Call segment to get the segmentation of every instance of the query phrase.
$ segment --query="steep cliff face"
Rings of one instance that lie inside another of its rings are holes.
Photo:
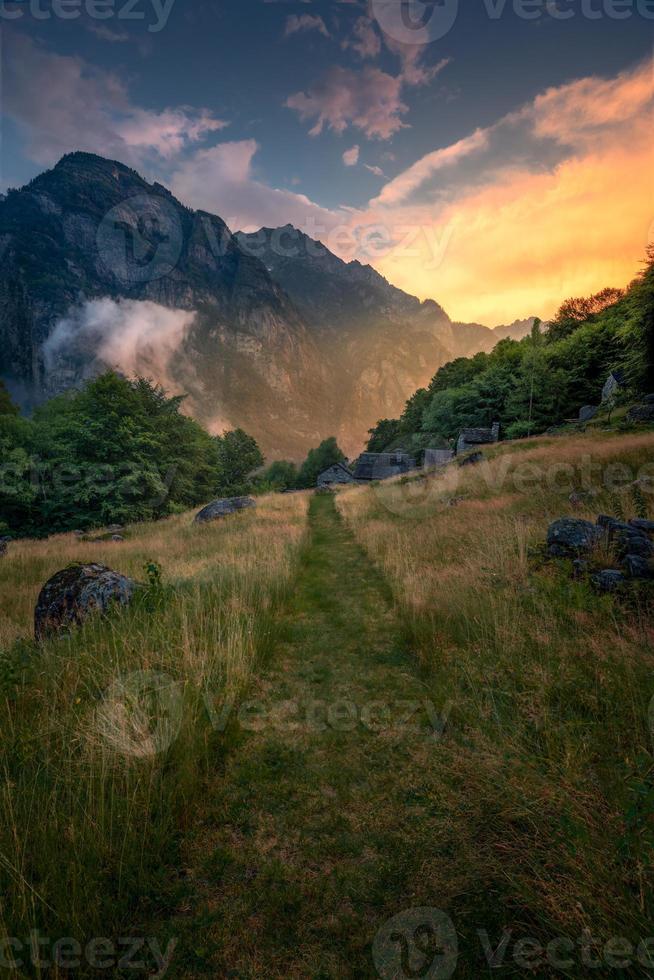
[[[189,392],[192,411],[209,425],[249,425],[269,454],[300,453],[328,428],[330,409],[325,386],[327,375],[311,336],[296,308],[259,260],[245,253],[219,217],[185,208],[163,186],[150,184],[121,164],[79,152],[65,156],[58,165],[0,203],[0,246],[3,260],[0,275],[0,373],[24,404],[34,403],[107,366],[124,367],[125,350],[119,344],[139,344],[138,303],[195,313],[170,356],[165,381]],[[126,304],[133,321],[110,348],[114,357],[101,356],[113,326],[106,305],[99,320],[94,301],[105,300]],[[154,377],[161,362],[155,336],[149,339]],[[129,356],[130,366],[149,366],[141,345],[139,357]],[[88,330],[88,308],[96,319]],[[143,307],[151,317],[153,306]]]

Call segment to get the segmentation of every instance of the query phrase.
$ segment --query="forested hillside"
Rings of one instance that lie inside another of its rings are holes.
[[[504,338],[492,352],[454,360],[438,370],[428,387],[417,391],[408,401],[401,419],[382,419],[370,433],[369,451],[379,451],[401,445],[414,450],[449,442],[463,427],[489,425],[498,419],[509,439],[542,432],[566,419],[578,416],[581,406],[598,404],[602,386],[610,370],[623,370],[625,377],[624,397],[654,388],[654,248],[650,246],[642,274],[625,290],[607,289],[589,298],[567,300],[546,330],[537,321],[530,336],[518,342]]]

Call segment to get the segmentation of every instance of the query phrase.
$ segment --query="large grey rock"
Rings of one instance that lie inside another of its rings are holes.
[[[614,570],[604,570],[592,576],[591,581],[595,589],[599,592],[608,593],[616,591],[626,581],[625,576],[622,572]]]
[[[633,406],[629,411],[627,417],[630,422],[650,422],[654,421],[654,404],[642,404]]]
[[[56,573],[44,586],[39,595],[35,610],[35,638],[40,640],[65,628],[81,624],[88,615],[94,612],[106,612],[113,604],[128,605],[139,586],[135,581],[100,564],[86,564],[74,564]]]
[[[548,548],[551,555],[558,557],[575,557],[588,552],[600,541],[604,533],[600,528],[588,521],[577,518],[560,518],[552,523],[548,528],[547,539]]]
[[[650,579],[654,577],[654,567],[650,560],[639,555],[634,555],[628,554],[624,559],[622,563],[624,569],[629,578]]]
[[[654,534],[654,521],[640,518],[635,518],[629,521],[629,525],[636,529],[648,534]]]
[[[257,506],[256,503],[251,497],[237,497],[233,498],[228,498],[218,499],[214,501],[199,512],[194,519],[195,523],[205,523],[220,519],[235,513],[241,510]]]
[[[631,528],[633,529],[625,530],[620,529],[614,536],[616,550],[620,556],[631,555],[637,555],[645,559],[649,559],[654,557],[654,544],[644,532]]]

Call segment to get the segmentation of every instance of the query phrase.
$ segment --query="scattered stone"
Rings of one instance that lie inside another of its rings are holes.
[[[654,521],[640,518],[634,518],[628,522],[630,526],[647,534],[654,534]]]
[[[122,535],[118,534],[113,534],[111,537],[111,541],[116,542],[123,542],[126,540],[125,539]]]
[[[615,535],[615,540],[616,550],[620,556],[631,555],[637,555],[643,558],[648,559],[654,556],[654,544],[645,533],[634,528],[626,530],[620,529]]]
[[[459,503],[463,502],[466,498],[462,496],[453,497],[448,499],[447,504],[448,507],[456,507]]]
[[[216,500],[200,511],[194,519],[195,523],[205,523],[220,519],[244,509],[255,507],[256,503],[251,497],[236,497],[234,498],[224,498]]]
[[[124,530],[124,526],[117,524],[113,524],[108,526],[106,530],[110,533],[114,534],[118,534]]]
[[[593,419],[597,414],[599,410],[597,406],[592,406],[588,405],[581,408],[579,415],[579,421],[583,423],[587,422]]]
[[[577,518],[562,518],[549,525],[547,536],[547,542],[550,555],[557,557],[577,557],[581,554],[588,552],[601,540],[602,531],[589,521]]]
[[[625,576],[622,572],[614,570],[604,570],[590,577],[591,581],[596,590],[603,593],[610,593],[616,591],[626,580]]]
[[[654,569],[651,562],[647,559],[639,555],[628,554],[624,559],[622,563],[624,569],[629,578],[649,579],[654,577]]]
[[[600,515],[597,520],[597,524],[608,536],[608,541],[613,541],[618,534],[633,532],[634,528],[629,524],[618,519],[604,515]]]
[[[91,563],[72,565],[56,573],[44,586],[39,595],[35,610],[35,638],[39,641],[68,627],[81,624],[91,612],[106,612],[113,603],[128,605],[138,587],[136,582],[100,564]]]
[[[484,457],[482,452],[475,452],[471,454],[461,458],[458,461],[458,465],[461,467],[472,465],[476,465],[482,461]]]
[[[633,406],[629,411],[627,415],[627,419],[632,422],[650,422],[654,421],[654,403],[647,403]]]

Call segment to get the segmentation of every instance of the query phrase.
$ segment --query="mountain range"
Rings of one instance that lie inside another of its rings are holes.
[[[504,337],[520,338],[530,331],[533,318],[492,330],[482,325],[453,323],[436,301],[418,299],[393,286],[370,266],[341,260],[321,244],[289,225],[252,234],[232,233],[219,216],[187,208],[159,183],[151,184],[124,164],[76,151],[20,189],[9,191],[0,204],[0,375],[25,411],[110,366],[128,374],[146,374],[173,391],[186,392],[188,410],[214,432],[239,425],[256,437],[268,458],[299,458],[326,436],[335,435],[349,456],[361,450],[368,430],[379,418],[398,416],[408,396],[430,380],[439,367],[456,357],[489,350]]]

